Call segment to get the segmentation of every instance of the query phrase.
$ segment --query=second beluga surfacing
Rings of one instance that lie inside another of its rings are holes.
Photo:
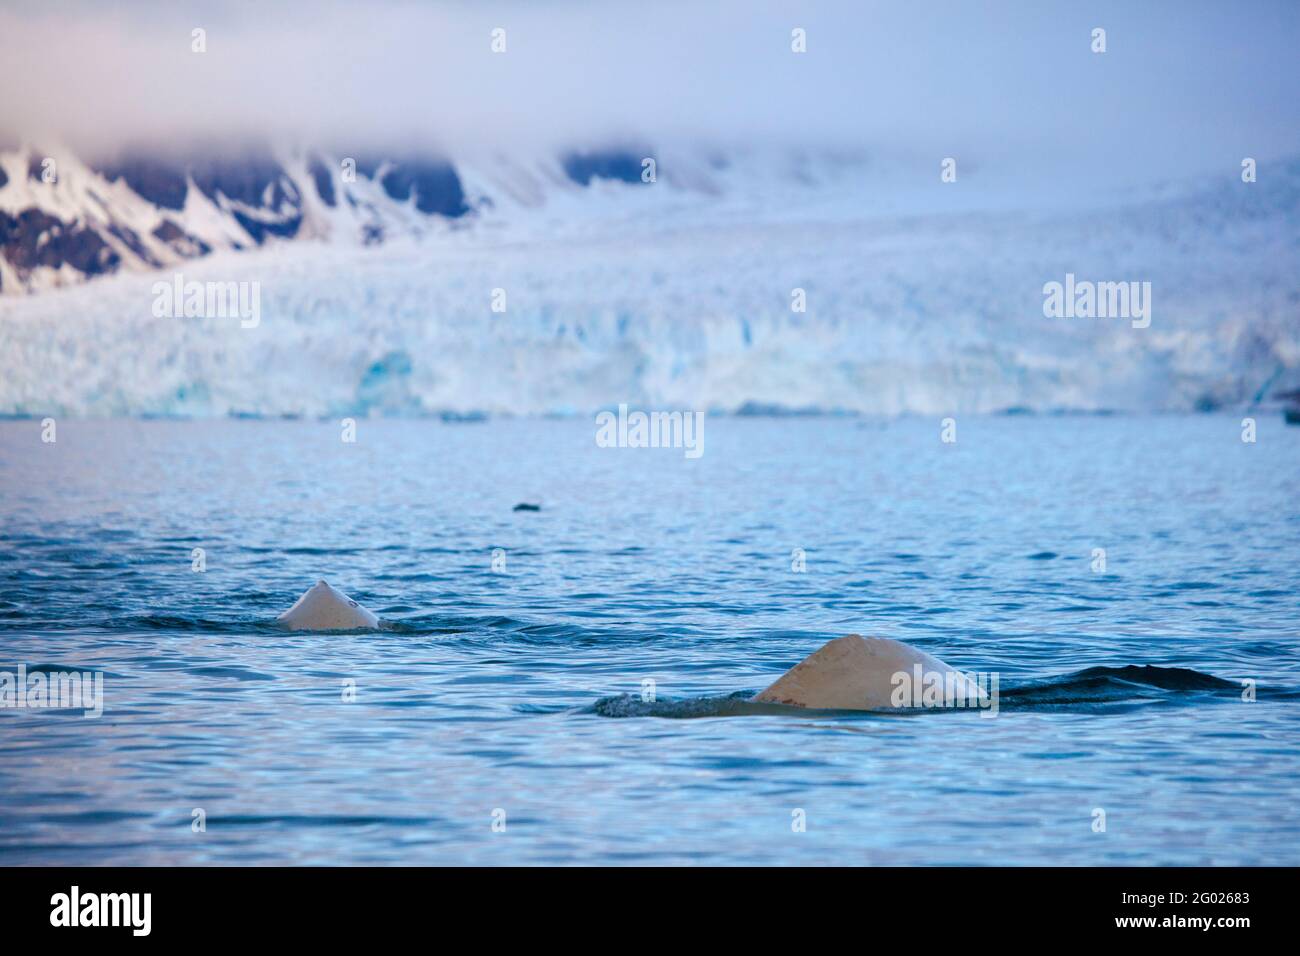
[[[380,628],[380,621],[376,615],[322,579],[302,594],[292,607],[278,617],[277,622],[291,630],[328,631],[374,630]]]

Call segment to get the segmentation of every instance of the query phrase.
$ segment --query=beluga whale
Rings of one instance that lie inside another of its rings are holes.
[[[899,641],[854,634],[831,640],[799,663],[754,697],[753,701],[806,708],[856,710],[897,709],[924,706],[989,707],[990,700],[976,680],[923,651]]]
[[[297,601],[277,619],[278,623],[292,630],[313,631],[336,631],[375,629],[379,628],[380,622],[377,616],[354,600],[321,579],[299,597]]]

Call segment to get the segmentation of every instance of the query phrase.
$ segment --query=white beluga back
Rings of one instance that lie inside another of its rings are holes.
[[[309,589],[285,612],[277,619],[279,623],[293,630],[305,630],[312,631],[377,629],[380,622],[376,615],[321,579]]]
[[[856,634],[831,640],[791,669],[753,699],[758,702],[782,704],[817,709],[872,710],[921,706],[922,683],[937,682],[950,706],[975,706],[987,697],[974,680],[927,653],[898,641],[882,638],[865,638]]]

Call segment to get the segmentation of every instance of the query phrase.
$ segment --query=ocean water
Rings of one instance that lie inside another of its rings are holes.
[[[1300,864],[1300,483],[1300,430],[1261,416],[1257,443],[1242,442],[1239,415],[1141,417],[1016,416],[958,419],[956,444],[943,444],[937,419],[709,417],[699,460],[672,449],[598,449],[591,420],[360,420],[355,443],[343,443],[336,421],[59,421],[56,442],[42,443],[39,420],[0,421],[0,671],[102,671],[104,712],[0,708],[0,863],[9,864]],[[903,639],[963,669],[1000,675],[998,716],[964,710],[842,714],[755,707],[743,701],[830,638],[853,632]],[[377,634],[286,634],[273,619],[323,577],[390,622]]]

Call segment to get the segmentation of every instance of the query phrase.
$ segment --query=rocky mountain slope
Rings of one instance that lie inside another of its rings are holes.
[[[0,152],[0,294],[16,294],[69,285],[119,271],[143,271],[169,267],[222,250],[245,250],[289,240],[323,239],[357,246],[450,229],[503,202],[526,206],[538,204],[548,192],[583,189],[596,178],[640,182],[642,157],[620,151],[572,152],[526,165],[497,161],[480,170],[461,170],[443,158],[424,156],[339,156],[318,152],[253,148],[220,155],[193,150],[185,157],[129,149],[107,159],[88,160],[67,149],[20,145]]]

